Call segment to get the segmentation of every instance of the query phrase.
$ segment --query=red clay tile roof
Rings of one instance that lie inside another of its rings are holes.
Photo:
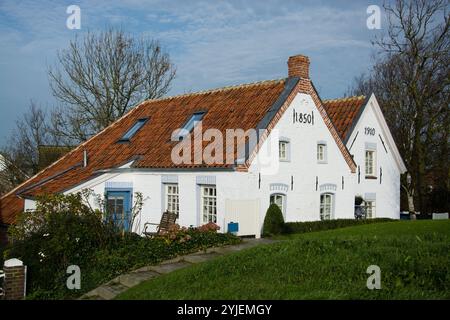
[[[292,100],[295,90],[313,92],[310,82],[293,78],[288,78],[230,87],[160,99],[145,101],[110,126],[68,153],[60,159],[0,199],[0,224],[13,224],[17,214],[24,210],[24,200],[18,197],[31,197],[44,193],[58,193],[72,188],[100,174],[99,171],[116,168],[134,159],[133,167],[163,169],[179,168],[184,169],[194,168],[198,169],[207,168],[246,170],[246,164],[236,166],[232,164],[213,164],[175,165],[171,159],[172,148],[177,143],[171,141],[171,135],[174,130],[182,127],[192,114],[197,111],[206,111],[202,121],[203,132],[209,128],[219,129],[225,137],[225,129],[240,128],[244,130],[253,129],[264,124],[273,126],[280,116],[274,106],[286,105],[286,100]],[[121,137],[140,119],[149,117],[149,121],[132,137],[130,143],[118,143]],[[353,171],[354,163],[348,151],[337,137],[338,144]],[[88,167],[82,166],[84,149],[88,155]],[[226,159],[226,147],[222,158]],[[328,117],[325,113],[321,113],[322,117]],[[235,151],[232,159],[237,159]],[[204,141],[204,147],[209,143]]]
[[[285,88],[286,79],[221,88],[213,90],[153,100],[146,101],[139,105],[113,124],[86,142],[82,144],[8,194],[1,198],[0,210],[0,223],[10,224],[14,221],[17,213],[23,211],[24,201],[16,196],[19,192],[22,196],[29,197],[42,193],[50,193],[61,192],[92,178],[98,171],[117,167],[137,158],[132,167],[143,168],[203,168],[212,166],[207,164],[175,165],[171,160],[172,147],[177,143],[171,141],[171,135],[174,130],[182,127],[193,113],[200,110],[207,111],[202,120],[203,131],[209,128],[219,129],[224,135],[227,128],[240,128],[247,130],[256,126],[279,97]],[[137,120],[146,117],[150,118],[141,130],[136,133],[129,143],[121,143],[117,142],[124,134]],[[81,165],[85,149],[88,155],[88,166],[85,168]],[[216,164],[212,167],[233,169],[233,164]],[[226,151],[224,147],[224,160]]]
[[[365,104],[366,98],[365,96],[353,96],[355,97],[341,98],[342,99],[325,100],[323,104],[328,114],[341,137],[344,142],[346,142],[350,133],[352,127],[359,117],[360,113],[362,111]]]

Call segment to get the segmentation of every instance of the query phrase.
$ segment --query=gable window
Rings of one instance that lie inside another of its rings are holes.
[[[285,214],[285,210],[284,212],[285,206],[285,198],[286,196],[282,194],[272,194],[270,197],[270,204],[276,204],[280,209],[283,214],[284,216]]]
[[[181,139],[188,135],[194,128],[198,122],[202,121],[203,117],[205,113],[204,111],[199,111],[201,112],[195,112],[182,127],[178,134],[178,139]]]
[[[365,173],[366,177],[374,177],[376,176],[375,169],[375,151],[373,150],[366,150],[365,153]]]
[[[179,191],[178,184],[166,184],[165,187],[166,200],[165,203],[165,210],[174,213],[178,216],[179,216]]]
[[[328,193],[324,193],[326,194],[321,194],[320,199],[320,219],[323,220],[330,220],[332,215],[333,203],[333,195]]]
[[[217,223],[217,195],[215,186],[201,186],[201,207],[202,223],[206,224],[210,222]]]
[[[279,157],[280,161],[289,161],[289,142],[284,140],[283,141],[279,141]]]
[[[130,140],[144,125],[148,120],[148,118],[144,118],[136,121],[134,125],[123,135],[119,141],[124,142],[130,141]]]
[[[318,163],[327,163],[327,146],[326,142],[322,142],[322,141],[317,143],[317,159]]]

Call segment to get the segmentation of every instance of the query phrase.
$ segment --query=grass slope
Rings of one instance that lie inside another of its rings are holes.
[[[237,253],[221,257],[209,262],[190,267],[141,284],[121,294],[117,299],[450,299],[450,221],[405,221],[367,225],[313,233],[288,236],[287,240],[274,244],[260,246]],[[367,290],[366,281],[369,276],[366,272],[367,267],[374,264],[381,268],[381,290]]]

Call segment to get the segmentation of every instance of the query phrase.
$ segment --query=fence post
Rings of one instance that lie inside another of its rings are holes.
[[[4,282],[5,300],[20,300],[25,298],[26,292],[26,273],[27,267],[23,265],[23,261],[16,259],[9,259],[4,262],[3,270],[5,275]]]

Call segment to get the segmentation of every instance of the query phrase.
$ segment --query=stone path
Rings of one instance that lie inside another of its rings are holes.
[[[143,282],[191,265],[208,261],[222,255],[235,252],[263,244],[267,244],[275,242],[274,240],[266,239],[244,239],[241,244],[221,247],[209,248],[204,251],[198,252],[184,256],[177,257],[173,259],[165,261],[157,265],[142,267],[127,274],[121,275],[101,286],[83,295],[80,299],[97,300],[109,300],[113,299],[119,294]]]

